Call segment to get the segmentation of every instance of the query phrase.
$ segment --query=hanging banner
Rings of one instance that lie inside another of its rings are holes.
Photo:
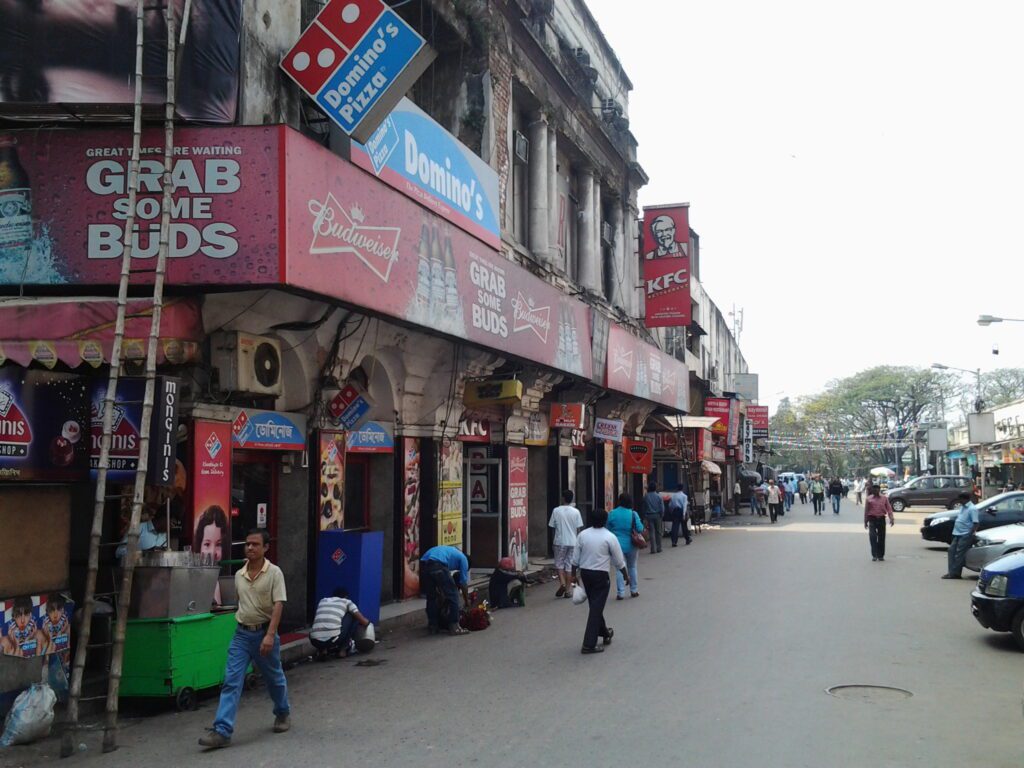
[[[300,414],[252,409],[241,409],[232,425],[233,444],[240,448],[260,450],[303,451],[306,447],[306,417]]]
[[[340,530],[344,528],[345,475],[346,433],[342,431],[321,430],[318,439],[319,477],[317,502],[318,512],[319,530]]]
[[[641,439],[625,438],[623,442],[623,471],[628,474],[650,474],[653,470],[653,463],[654,445],[650,440]]]
[[[643,225],[643,243],[644,247],[643,270],[645,297],[645,324],[648,328],[688,326],[691,322],[690,271],[688,204],[667,206],[645,207]]]
[[[753,439],[768,438],[770,421],[769,416],[769,406],[763,406],[747,405],[747,420],[752,423],[752,435]]]
[[[403,575],[402,594],[403,600],[418,597],[420,590],[419,568],[420,550],[420,517],[421,493],[420,474],[421,458],[419,438],[406,437],[401,440],[402,452],[403,513],[401,553],[403,562]]]
[[[621,443],[623,438],[624,421],[616,419],[597,418],[595,421],[593,435],[594,439],[599,439],[609,441],[616,443]]]
[[[231,508],[231,425],[226,422],[219,422],[196,419],[193,423],[192,462],[192,510],[194,527],[192,546],[194,552],[209,552],[217,562],[225,554],[230,552],[231,532],[227,515]]]
[[[711,428],[712,433],[716,435],[723,435],[727,436],[729,434],[731,410],[731,400],[727,398],[706,398],[704,406],[704,415],[710,417],[716,417],[718,420]]]
[[[653,401],[679,411],[689,411],[689,371],[685,364],[652,345],[638,338],[619,325],[611,325],[609,331],[605,386],[619,392]]]
[[[355,430],[361,427],[373,405],[372,400],[361,385],[350,382],[343,387],[331,400],[328,405],[328,410],[337,424],[347,430]]]
[[[441,445],[441,466],[440,470],[437,520],[438,524],[437,540],[439,545],[455,546],[461,548],[463,540],[463,448],[462,443],[454,440],[444,440]]]
[[[583,427],[584,421],[584,403],[552,403],[550,410],[550,427],[556,429],[579,429]]]
[[[521,447],[508,447],[508,554],[513,560],[517,570],[525,571],[528,566],[528,449]]]

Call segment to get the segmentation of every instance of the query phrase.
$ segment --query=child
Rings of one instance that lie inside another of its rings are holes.
[[[25,658],[32,658],[39,654],[41,642],[41,635],[32,616],[32,602],[29,597],[15,598],[12,613],[12,618],[7,627],[7,635],[3,639],[3,654]]]
[[[65,599],[59,595],[51,595],[48,600],[46,607],[46,615],[42,621],[41,633],[45,642],[43,653],[49,654],[56,653],[63,653],[69,650],[70,632],[70,626],[65,609]]]

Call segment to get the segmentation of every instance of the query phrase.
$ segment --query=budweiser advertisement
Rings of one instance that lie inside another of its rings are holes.
[[[688,204],[665,206],[645,207],[643,223],[643,270],[645,297],[645,323],[647,327],[672,327],[689,325],[691,321],[690,288],[690,251],[688,213]]]
[[[528,449],[520,447],[508,447],[508,554],[512,558],[517,570],[524,571],[528,568]]]
[[[677,410],[687,411],[689,403],[689,373],[685,364],[634,336],[618,325],[612,325],[609,329],[605,385],[609,388],[630,395],[650,400]]]
[[[708,398],[705,400],[704,415],[710,417],[715,417],[719,420],[712,425],[712,432],[716,435],[729,435],[731,411],[731,399],[727,398]]]

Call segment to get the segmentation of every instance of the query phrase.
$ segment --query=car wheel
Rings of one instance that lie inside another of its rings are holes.
[[[894,512],[902,512],[906,507],[906,503],[901,499],[894,499],[891,503]]]
[[[1011,634],[1019,650],[1024,651],[1024,607],[1014,615],[1011,625]]]

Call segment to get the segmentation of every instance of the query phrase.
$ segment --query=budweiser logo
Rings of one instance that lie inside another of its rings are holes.
[[[512,304],[514,312],[514,321],[513,332],[519,332],[525,330],[532,330],[542,342],[546,344],[551,325],[550,316],[551,306],[534,307],[534,301],[525,297],[519,291],[517,297],[512,300]]]
[[[509,463],[509,468],[511,473],[526,473],[527,469],[527,457],[517,457],[510,458]]]
[[[612,355],[613,367],[613,372],[618,373],[622,373],[628,378],[632,378],[633,358],[633,351],[626,351],[618,349],[613,351]]]
[[[332,193],[328,193],[325,200],[309,199],[308,210],[314,216],[312,224],[313,236],[310,248],[311,254],[349,254],[356,257],[384,282],[388,282],[391,270],[398,257],[398,242],[401,235],[401,227],[387,227],[365,226],[365,213],[356,205],[346,211]]]

